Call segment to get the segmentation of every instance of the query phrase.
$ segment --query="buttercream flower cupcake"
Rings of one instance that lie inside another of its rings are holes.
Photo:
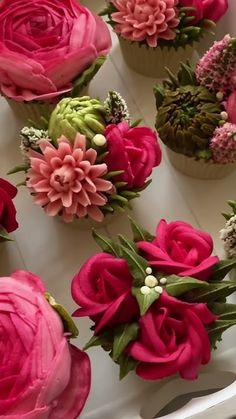
[[[161,163],[161,152],[156,133],[149,128],[131,123],[126,103],[118,93],[113,91],[108,96],[104,103],[99,100],[87,96],[79,98],[63,98],[56,107],[43,129],[28,127],[23,128],[21,132],[21,150],[23,154],[25,164],[19,168],[26,173],[26,185],[29,189],[36,204],[42,207],[47,215],[52,216],[58,215],[66,222],[92,220],[97,223],[106,222],[116,213],[130,207],[131,200],[138,197],[141,191],[149,185],[152,170]],[[20,169],[16,168],[9,173],[14,173]]]
[[[236,39],[226,35],[221,41],[215,42],[208,52],[198,62],[195,71],[188,65],[182,64],[176,77],[169,72],[169,79],[155,86],[154,91],[157,109],[156,127],[161,139],[166,146],[166,150],[170,160],[174,167],[183,173],[196,178],[205,179],[219,179],[231,173],[236,167],[236,140],[235,96],[236,52]]]
[[[90,362],[87,354],[71,344],[70,340],[78,335],[78,330],[70,317],[63,307],[57,303],[46,291],[44,286],[39,277],[30,272],[22,271],[16,271],[10,277],[0,277],[0,338],[1,342],[0,353],[0,383],[1,387],[0,416],[6,418],[15,418],[54,419],[65,418],[76,419],[82,410],[89,394],[91,379]]]
[[[72,281],[72,296],[79,307],[73,314],[77,317],[88,316],[94,322],[93,335],[86,346],[87,349],[98,344],[107,351],[112,359],[120,368],[120,379],[132,371],[145,380],[157,380],[178,374],[182,378],[188,380],[197,380],[202,365],[206,365],[211,361],[212,353],[225,330],[236,324],[236,317],[234,306],[225,302],[225,298],[236,290],[235,282],[223,281],[224,277],[234,267],[231,260],[220,261],[218,257],[213,255],[213,240],[208,233],[196,229],[189,224],[182,221],[167,222],[161,219],[154,236],[131,220],[133,239],[121,236],[118,242],[109,241],[109,246],[106,245],[108,239],[101,236],[94,232],[94,237],[98,244],[102,248],[102,252],[88,259]]]
[[[206,8],[202,1],[174,0],[131,0],[127,2],[126,0],[110,0],[103,14],[108,14],[108,22],[112,27],[118,36],[123,56],[126,62],[131,68],[139,73],[149,76],[156,77],[164,77],[164,66],[169,67],[173,72],[177,72],[179,61],[194,60],[194,47],[196,44],[214,24]]]
[[[24,118],[36,119],[51,110],[60,99],[65,96],[78,95],[84,89],[103,63],[111,45],[110,33],[102,19],[94,14],[75,0],[57,0],[53,2],[46,0],[40,2],[24,0],[4,0],[0,6],[0,24],[2,29],[0,35],[0,92],[8,101],[15,112]]]

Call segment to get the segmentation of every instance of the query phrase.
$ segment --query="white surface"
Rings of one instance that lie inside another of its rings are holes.
[[[70,283],[72,278],[86,259],[99,250],[88,231],[80,231],[46,216],[40,208],[33,205],[27,189],[21,188],[15,201],[18,211],[18,219],[20,227],[15,234],[15,242],[2,245],[0,252],[0,274],[5,275],[17,268],[25,268],[36,273],[45,281],[49,291],[72,312],[75,306],[70,296]],[[152,184],[134,204],[133,217],[151,231],[162,216],[168,220],[182,219],[209,232],[215,240],[215,250],[219,255],[223,255],[218,233],[224,222],[221,212],[226,210],[226,199],[236,199],[236,172],[224,180],[212,181],[194,180],[178,173],[169,164],[165,156],[161,166],[154,171]],[[94,348],[88,351],[91,358],[93,381],[89,399],[81,419],[138,419],[141,406],[145,405],[146,395],[155,391],[166,383],[146,383],[132,374],[120,383],[118,379],[118,369],[112,362],[105,352],[98,348]],[[145,123],[153,127],[156,113],[152,90],[155,80],[143,77],[128,69],[122,58],[114,35],[114,45],[111,56],[90,86],[89,94],[105,98],[108,89],[118,90],[126,99],[133,119],[142,117]],[[0,138],[0,153],[1,157],[0,176],[5,176],[8,170],[21,161],[17,138],[17,133],[21,124],[15,120],[6,102],[0,99]],[[236,329],[232,328],[225,336],[224,342],[218,351],[219,359],[209,368],[226,369],[229,361],[228,369],[236,371],[236,367],[229,362],[235,355],[228,356],[224,350],[236,346]],[[114,238],[117,233],[130,234],[126,216],[122,216],[106,229]],[[90,324],[86,318],[78,321],[80,336],[77,343],[82,347],[91,335],[89,328]],[[236,1],[231,0],[231,11],[225,19],[225,32],[235,33],[233,16],[236,16]],[[21,175],[14,175],[9,180],[17,183],[22,179]],[[188,388],[191,392],[191,382]]]

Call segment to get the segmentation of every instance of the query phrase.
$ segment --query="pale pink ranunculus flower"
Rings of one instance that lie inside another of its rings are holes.
[[[87,68],[92,64],[97,57],[108,53],[111,46],[111,38],[107,27],[100,17],[96,16],[89,10],[75,0],[43,0],[39,1],[19,0],[2,0],[0,7],[0,90],[5,96],[18,101],[45,100],[55,99],[72,90],[72,82]]]
[[[124,38],[133,41],[146,41],[149,47],[157,47],[159,39],[170,40],[175,39],[176,35],[174,30],[179,24],[176,7],[178,0],[111,0],[117,11],[111,14],[112,21],[115,22],[115,32]]]
[[[88,216],[97,221],[103,221],[104,215],[100,208],[105,205],[107,201],[107,196],[103,193],[113,191],[113,186],[111,182],[102,177],[108,172],[106,163],[96,164],[97,153],[96,150],[91,148],[86,150],[86,140],[85,136],[78,133],[73,144],[66,137],[62,136],[57,140],[57,149],[52,143],[45,139],[39,140],[39,146],[42,153],[30,150],[28,154],[30,161],[30,168],[27,173],[27,185],[34,194],[34,202],[43,207],[46,214],[50,216],[61,215],[65,222],[71,222],[76,217],[82,218]]]
[[[83,408],[89,393],[91,380],[90,363],[88,356],[77,348],[69,343],[65,335],[62,320],[45,298],[45,288],[39,277],[29,272],[23,271],[17,271],[9,277],[0,277],[0,410],[0,417],[7,419],[76,419]]]

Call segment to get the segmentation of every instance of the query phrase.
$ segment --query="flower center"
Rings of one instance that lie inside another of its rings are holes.
[[[50,184],[58,191],[66,191],[71,188],[71,187],[74,183],[76,176],[74,169],[70,166],[64,165],[60,168],[55,170],[52,174],[50,180]]]

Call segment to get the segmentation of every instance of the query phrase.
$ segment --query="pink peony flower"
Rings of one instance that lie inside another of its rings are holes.
[[[117,11],[111,14],[112,21],[116,23],[115,28],[115,32],[124,38],[133,41],[146,41],[149,47],[157,48],[158,39],[173,40],[176,36],[174,29],[178,26],[179,22],[177,15],[175,6],[178,4],[178,0],[111,0]]]
[[[73,314],[78,317],[89,316],[94,320],[96,325],[95,333],[99,333],[104,328],[109,328],[115,325],[125,323],[137,317],[139,310],[136,299],[131,295],[132,281],[133,279],[125,260],[116,258],[110,254],[104,253],[99,253],[88,260],[74,278],[72,284],[72,296],[75,301],[81,307]]]
[[[182,301],[170,296],[164,292],[139,321],[140,330],[138,339],[129,346],[127,352],[139,363],[136,369],[136,373],[142,378],[149,380],[155,380],[167,377],[179,373],[182,378],[190,380],[196,379],[201,365],[209,363],[211,356],[211,345],[206,327],[211,324],[216,320],[216,316],[208,309],[206,304],[192,304]]]
[[[18,0],[2,0],[0,8],[0,89],[3,94],[18,101],[45,100],[55,98],[72,90],[72,81],[91,65],[98,56],[107,54],[111,46],[110,34],[105,24],[100,17],[94,15],[75,0],[44,0],[40,1]]]
[[[235,124],[236,124],[236,89],[228,98],[225,103],[225,108],[228,115],[228,122]]]
[[[210,143],[210,148],[212,152],[212,156],[215,163],[225,164],[232,163],[236,162],[236,125],[229,123],[225,123],[222,127],[216,128]]]
[[[222,40],[214,42],[213,46],[209,49],[199,61],[196,67],[196,72],[195,72],[197,80],[200,84],[208,88],[216,93],[220,92],[224,95],[228,95],[236,90],[236,40],[228,35],[226,35]]]
[[[89,393],[91,380],[90,363],[88,356],[77,348],[69,343],[65,335],[62,320],[45,298],[45,287],[39,278],[30,272],[22,271],[17,271],[9,277],[0,277],[0,343],[0,417],[7,419],[73,419],[77,418],[83,408]]]
[[[211,256],[213,249],[213,242],[211,236],[205,232],[193,228],[190,224],[180,221],[175,221],[168,224],[165,220],[161,220],[158,225],[156,231],[156,237],[151,243],[144,241],[138,242],[138,248],[142,251],[152,267],[157,271],[172,274],[176,274],[180,276],[190,276],[202,280],[208,280],[213,272],[214,265],[218,263],[219,258],[215,256]]]
[[[73,220],[75,216],[80,217],[88,216],[97,221],[102,221],[104,216],[99,207],[106,204],[108,198],[102,193],[112,191],[112,183],[102,178],[107,172],[107,165],[104,163],[100,164],[96,164],[97,152],[91,148],[86,151],[86,137],[78,133],[73,145],[62,135],[58,140],[58,149],[46,139],[39,140],[39,144],[42,154],[38,152],[31,150],[28,154],[31,166],[27,173],[28,175],[27,185],[35,195],[34,202],[43,207],[46,213],[51,216],[59,214],[63,217],[64,221],[69,222]]]
[[[109,171],[125,170],[123,174],[117,176],[117,180],[127,182],[127,187],[132,189],[133,188],[142,187],[147,179],[152,174],[152,169],[160,164],[162,156],[156,133],[149,128],[145,127],[138,127],[130,128],[127,122],[122,122],[116,125],[112,124],[107,126],[105,132],[109,152],[106,161]]]

